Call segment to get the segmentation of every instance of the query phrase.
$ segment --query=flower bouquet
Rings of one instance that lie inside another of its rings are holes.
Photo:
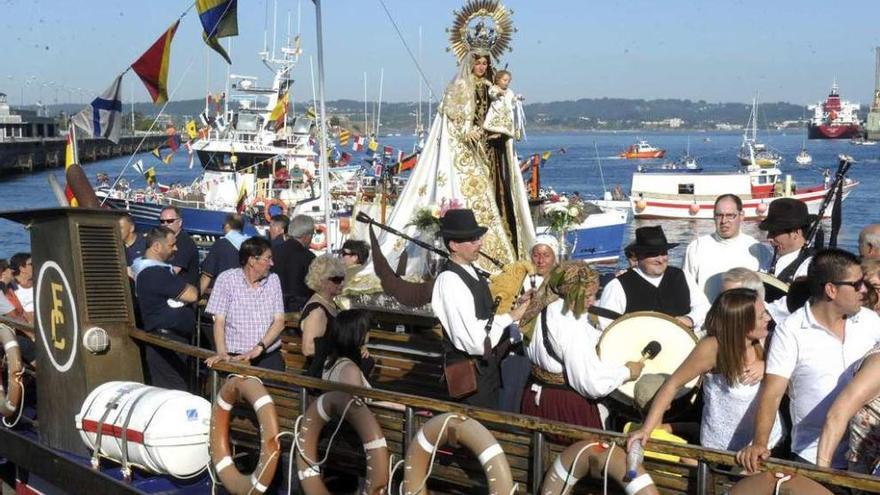
[[[586,213],[579,203],[572,203],[564,196],[560,196],[557,200],[546,202],[542,205],[542,212],[549,222],[549,227],[552,232],[559,234],[564,234],[569,228],[582,222],[586,217]]]
[[[459,209],[464,207],[462,203],[456,199],[448,200],[444,198],[441,203],[422,207],[416,210],[413,214],[410,221],[406,226],[415,226],[421,233],[435,235],[439,233],[440,227],[440,220],[450,209]]]

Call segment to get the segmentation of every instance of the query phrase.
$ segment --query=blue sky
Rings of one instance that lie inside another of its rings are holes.
[[[512,86],[530,102],[603,97],[644,98],[688,98],[694,100],[748,102],[756,91],[762,101],[814,102],[823,98],[835,77],[845,98],[869,104],[874,82],[874,46],[880,45],[880,29],[876,24],[880,3],[860,0],[843,2],[803,0],[682,1],[509,0],[506,4],[514,10],[514,50],[503,59],[514,73]],[[0,0],[0,91],[8,93],[12,103],[42,101],[78,101],[99,93],[155,40],[190,3],[170,0]],[[327,99],[363,99],[363,73],[367,72],[369,99],[378,97],[379,70],[384,68],[383,101],[415,101],[419,95],[417,71],[378,0],[323,0]],[[452,22],[452,11],[464,2],[416,0],[384,0],[414,52],[418,50],[418,30],[422,28],[422,64],[432,86],[439,93],[454,73],[454,57],[446,51],[446,29]],[[219,56],[204,49],[194,8],[183,20],[174,40],[169,81],[175,100],[202,97],[209,86],[214,92],[222,89],[227,66]],[[233,73],[268,77],[256,54],[262,48],[268,1],[263,0],[239,0],[239,35],[232,43]],[[301,1],[304,58],[295,75],[298,81],[294,97],[300,101],[311,98],[309,55],[316,65],[315,10],[311,1]],[[286,36],[288,12],[295,34],[299,1],[278,0],[278,40]],[[133,72],[124,78],[124,100],[148,101],[148,94]],[[274,0],[268,0],[270,37]]]

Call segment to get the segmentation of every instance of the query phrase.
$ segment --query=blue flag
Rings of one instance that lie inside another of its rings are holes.
[[[90,137],[105,137],[114,143],[118,143],[122,124],[122,104],[120,96],[122,78],[124,74],[120,74],[105,92],[96,98],[86,107],[70,120]]]

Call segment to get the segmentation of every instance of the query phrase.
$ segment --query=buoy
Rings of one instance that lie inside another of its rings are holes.
[[[694,216],[698,214],[700,210],[700,206],[696,203],[692,203],[689,207],[688,211],[690,215]]]
[[[756,211],[758,214],[763,216],[766,212],[767,210],[767,206],[763,201],[756,206]]]
[[[636,201],[635,206],[636,211],[640,213],[645,210],[647,206],[647,202],[643,199],[638,199],[640,200]]]

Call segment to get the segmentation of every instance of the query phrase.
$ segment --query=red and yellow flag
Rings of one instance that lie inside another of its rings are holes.
[[[269,121],[275,121],[275,129],[277,130],[283,126],[288,111],[289,97],[289,92],[287,92],[279,99],[270,115]]]
[[[73,164],[77,163],[78,158],[77,156],[75,130],[76,125],[69,125],[68,130],[65,158],[65,173]],[[64,193],[70,206],[73,207],[78,207],[78,202],[69,184],[66,183]]]
[[[167,82],[170,59],[170,50],[173,37],[179,24],[179,19],[167,30],[156,41],[131,67],[144,83],[153,100],[154,104],[160,104],[168,101],[167,88]]]

